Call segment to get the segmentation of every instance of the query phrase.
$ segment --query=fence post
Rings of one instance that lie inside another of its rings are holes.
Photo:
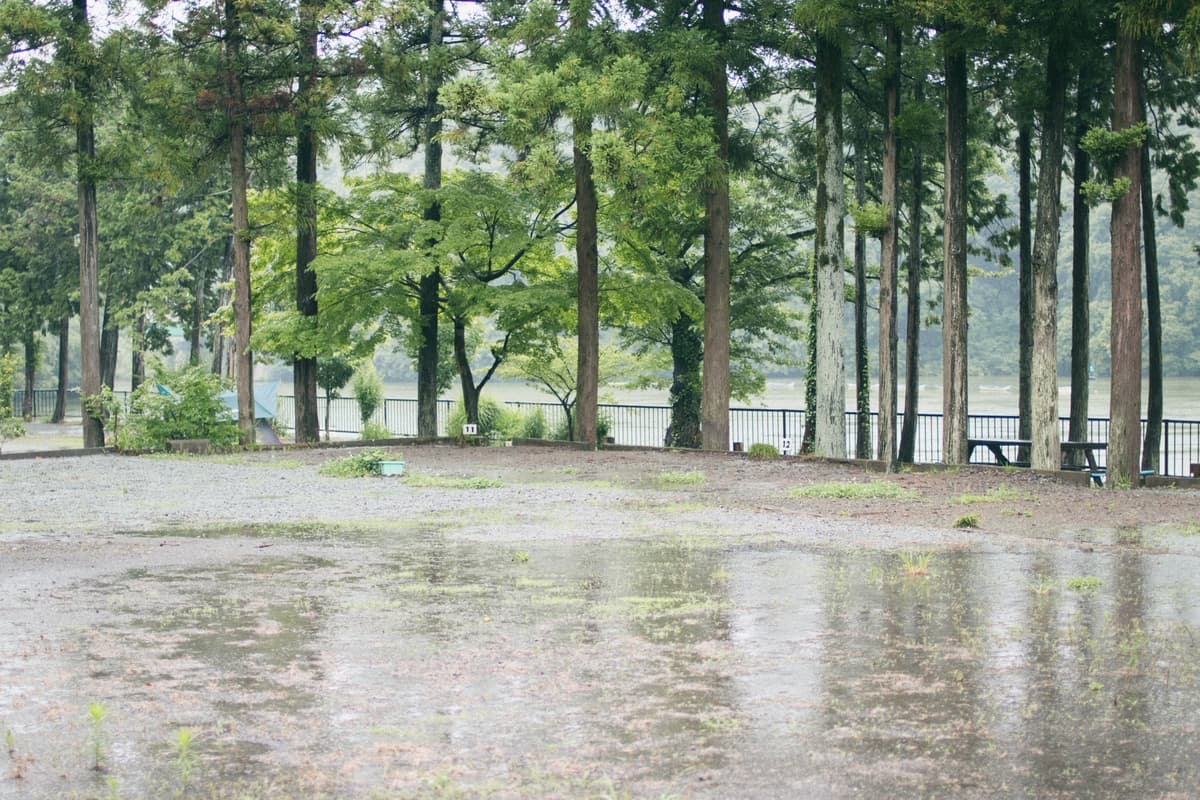
[[[1160,474],[1166,476],[1170,474],[1170,463],[1169,456],[1170,448],[1169,444],[1170,440],[1170,424],[1168,420],[1163,420],[1163,445],[1162,462],[1160,466],[1161,470]]]

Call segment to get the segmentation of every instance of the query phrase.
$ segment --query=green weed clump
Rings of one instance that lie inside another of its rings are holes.
[[[915,499],[920,495],[914,490],[905,488],[885,480],[878,480],[865,483],[835,482],[816,484],[795,488],[789,491],[788,496],[795,499],[900,499],[904,500]]]
[[[1092,576],[1080,576],[1067,579],[1066,585],[1069,590],[1082,593],[1088,593],[1096,591],[1102,586],[1102,581],[1098,577]]]
[[[656,478],[656,482],[660,485],[666,487],[694,487],[703,485],[706,479],[705,474],[700,471],[676,472],[667,471],[659,474]]]
[[[320,473],[328,477],[345,478],[364,477],[380,474],[380,462],[390,459],[382,449],[371,448],[327,463],[321,466]]]
[[[458,478],[422,475],[413,473],[408,475],[405,479],[406,485],[418,488],[439,488],[476,490],[501,488],[505,485],[501,480],[478,477]]]
[[[765,443],[753,443],[747,451],[747,457],[754,460],[773,460],[779,457],[779,450],[772,445]]]
[[[392,435],[385,425],[374,422],[367,422],[362,425],[360,437],[363,441],[371,441],[392,438]]]
[[[960,504],[974,504],[1025,501],[1037,500],[1035,496],[1017,491],[1004,484],[996,488],[989,490],[985,495],[960,495],[955,501]]]
[[[957,518],[953,524],[953,528],[964,529],[971,529],[978,528],[980,524],[980,516],[977,514],[966,514]]]
[[[919,552],[905,551],[898,554],[903,575],[910,577],[920,577],[928,575],[935,554],[928,552]]]

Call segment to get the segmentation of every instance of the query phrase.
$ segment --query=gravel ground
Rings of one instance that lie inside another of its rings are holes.
[[[1087,487],[1079,478],[983,468],[908,471],[887,477],[861,464],[799,459],[758,462],[736,455],[548,447],[474,448],[406,445],[389,449],[407,463],[408,478],[339,479],[323,476],[320,466],[354,449],[297,448],[213,456],[93,456],[0,459],[0,728],[14,732],[0,774],[0,798],[639,797],[1187,797],[1200,780],[1196,630],[1200,630],[1200,491],[1190,487],[1107,491]],[[797,488],[879,482],[891,497],[796,497]],[[194,776],[169,743],[185,728],[197,736]],[[100,702],[111,717],[89,727],[86,708]],[[964,514],[978,517],[972,530],[954,526]]]

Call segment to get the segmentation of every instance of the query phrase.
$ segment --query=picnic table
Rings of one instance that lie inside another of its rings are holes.
[[[1061,441],[1060,448],[1062,457],[1061,468],[1065,470],[1086,470],[1097,486],[1102,485],[1106,470],[1104,466],[1098,464],[1096,456],[1097,451],[1107,451],[1107,442]],[[970,461],[976,447],[983,447],[990,451],[998,465],[1028,467],[1030,463],[1007,457],[1006,448],[1018,450],[1031,447],[1031,441],[1024,439],[1001,439],[969,438],[967,460]],[[1076,464],[1071,454],[1082,453],[1086,462],[1086,466]],[[1146,477],[1153,474],[1153,470],[1141,470],[1139,474],[1140,483],[1144,485]]]

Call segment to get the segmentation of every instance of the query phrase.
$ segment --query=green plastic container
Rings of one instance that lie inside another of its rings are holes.
[[[381,461],[379,466],[380,470],[380,475],[385,476],[400,476],[404,474],[405,462],[401,461]]]

